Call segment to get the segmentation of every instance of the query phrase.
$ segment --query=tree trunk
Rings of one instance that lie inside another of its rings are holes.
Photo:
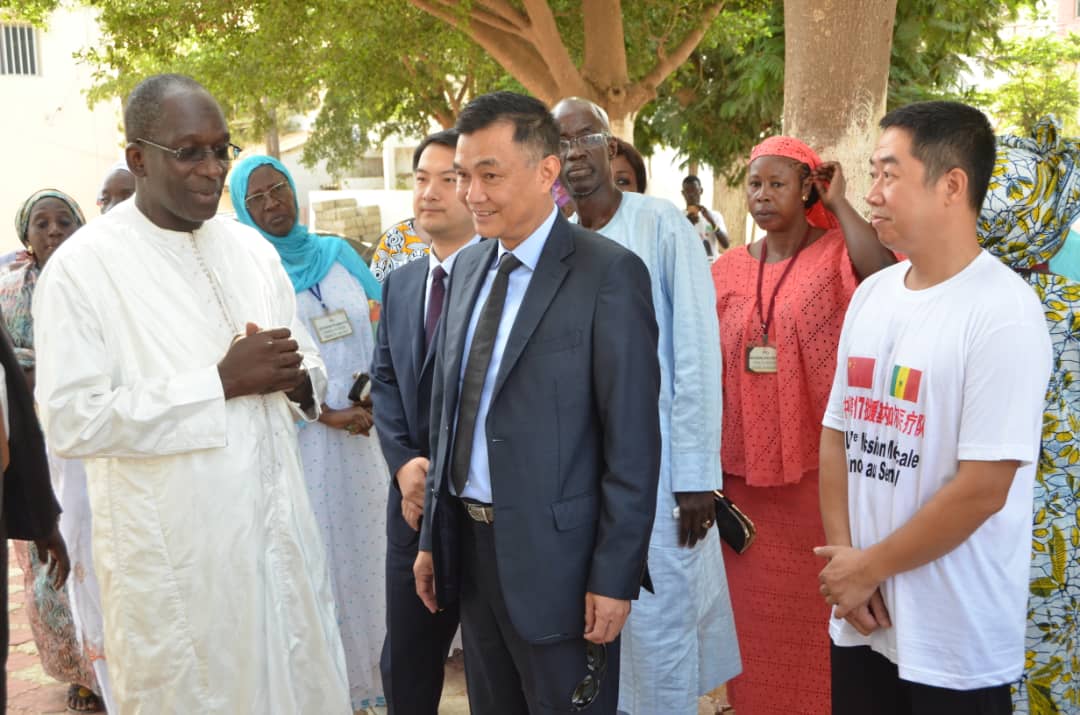
[[[731,246],[738,246],[747,243],[747,229],[748,205],[745,186],[741,184],[734,186],[729,186],[722,174],[715,172],[713,182],[713,205],[722,215],[726,225]]]
[[[897,0],[784,0],[785,66],[783,126],[785,134],[799,138],[817,151],[824,161],[835,160],[842,164],[847,182],[848,200],[863,213],[865,209],[864,195],[870,186],[866,164],[877,141],[877,123],[885,110],[892,38]]]
[[[280,140],[276,109],[263,102],[266,108],[268,119],[268,124],[265,143],[267,154],[276,159],[280,159]]]
[[[635,114],[629,114],[621,117],[609,116],[609,122],[612,134],[621,139],[629,143],[633,144],[634,136],[634,126]]]

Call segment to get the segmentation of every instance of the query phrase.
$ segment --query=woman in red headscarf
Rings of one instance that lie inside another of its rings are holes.
[[[743,663],[743,674],[728,685],[728,696],[739,715],[829,713],[831,708],[827,622],[831,612],[818,592],[818,574],[823,565],[811,549],[825,543],[818,502],[818,448],[822,419],[836,366],[836,350],[846,308],[859,281],[896,260],[845,197],[845,182],[839,163],[825,163],[803,142],[789,137],[771,137],[753,149],[747,176],[748,209],[765,235],[760,241],[727,251],[713,265],[724,364],[722,455],[725,491],[755,522],[759,533],[751,549],[739,556],[728,550],[725,560]]]

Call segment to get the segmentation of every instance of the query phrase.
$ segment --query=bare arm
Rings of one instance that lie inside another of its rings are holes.
[[[843,432],[826,427],[822,431],[820,446],[819,494],[821,514],[827,545],[851,546],[850,526],[848,508],[846,457]]]
[[[858,280],[862,280],[880,270],[896,263],[896,256],[879,241],[875,230],[854,208],[846,198],[846,184],[840,164],[836,162],[826,162],[813,172],[812,179],[825,207],[835,215],[840,223],[852,264]]]
[[[828,593],[828,601],[837,606],[836,616],[841,617],[868,600],[880,583],[897,574],[911,570],[931,562],[950,552],[965,541],[989,518],[1004,506],[1019,463],[1014,460],[997,461],[961,461],[955,477],[939,491],[902,526],[881,542],[864,550],[833,546],[815,549],[815,554],[831,560],[821,573],[820,578]]]

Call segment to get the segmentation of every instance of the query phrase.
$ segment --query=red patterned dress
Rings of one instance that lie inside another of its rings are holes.
[[[746,347],[761,344],[762,330],[756,305],[759,262],[745,246],[729,250],[712,265],[724,363],[722,455],[725,491],[754,521],[759,531],[754,545],[744,555],[724,554],[743,663],[743,673],[728,685],[728,696],[738,715],[823,715],[831,712],[828,625],[831,610],[819,593],[817,576],[823,565],[811,549],[825,543],[818,498],[818,464],[821,423],[836,365],[836,351],[845,311],[858,282],[840,229],[831,229],[803,250],[776,296],[769,344],[778,348],[776,374],[753,374],[746,369]],[[764,265],[762,292],[766,304],[790,259]]]

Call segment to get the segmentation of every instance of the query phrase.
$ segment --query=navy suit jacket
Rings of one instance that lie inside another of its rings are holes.
[[[660,373],[657,355],[658,336],[647,269],[639,257],[610,240],[569,223],[560,215],[552,228],[513,325],[497,376],[485,428],[495,510],[494,535],[500,585],[512,622],[523,639],[536,644],[582,637],[584,630],[584,599],[586,591],[619,599],[636,599],[642,582],[655,507],[661,448],[658,408]],[[463,250],[457,257],[445,305],[433,375],[431,455],[420,547],[433,552],[438,600],[445,606],[457,599],[460,579],[456,520],[462,517],[447,489],[466,331],[482,284],[497,254],[498,242],[489,241]]]
[[[371,392],[374,419],[383,454],[387,462],[392,480],[400,467],[413,458],[429,454],[429,424],[433,354],[425,348],[424,304],[428,265],[428,260],[415,260],[388,273],[383,285],[382,308],[371,373]],[[403,545],[416,540],[417,535],[403,519],[399,501],[392,499],[388,505],[387,535],[395,542]]]

